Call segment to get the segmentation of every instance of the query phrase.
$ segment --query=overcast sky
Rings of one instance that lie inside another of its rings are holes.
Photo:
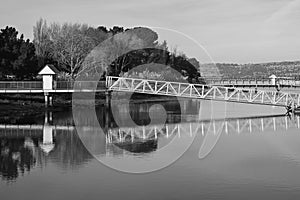
[[[157,27],[162,27],[179,31],[193,38],[202,45],[207,50],[214,61],[219,62],[234,62],[238,63],[261,62],[291,60],[300,60],[300,0],[156,0],[62,0],[58,1],[54,0],[0,0],[0,27],[3,28],[7,25],[14,26],[27,37],[32,39],[32,28],[36,21],[41,17],[45,19],[49,22],[73,22],[86,23],[93,26],[103,25],[110,27],[117,25],[128,27],[140,26]],[[177,41],[171,36],[161,34],[162,39],[169,40],[171,44]],[[192,54],[197,52],[193,45],[189,50],[184,49]],[[179,46],[189,46],[180,40],[177,45]],[[199,58],[202,62],[206,62],[207,60]]]

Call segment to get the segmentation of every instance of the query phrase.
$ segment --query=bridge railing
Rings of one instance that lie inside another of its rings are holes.
[[[43,82],[41,81],[0,81],[0,90],[32,90],[43,89]]]
[[[227,85],[260,85],[270,85],[271,83],[272,82],[268,79],[259,79],[261,80],[253,79],[218,79],[207,79],[205,80],[207,84],[211,84],[216,85],[214,84]]]
[[[59,90],[64,90],[81,89],[91,89],[91,90],[96,88],[96,90],[104,90],[106,87],[105,81],[70,81],[57,81],[53,84],[55,84],[54,89]]]
[[[216,79],[209,78],[205,79],[205,81],[207,84],[214,85],[273,85],[271,79],[266,78],[258,79]],[[300,80],[290,79],[284,79],[280,78],[276,80],[276,84],[285,85],[296,86],[300,86]]]
[[[277,82],[281,85],[287,85],[296,86],[300,86],[300,80],[296,80],[284,79],[279,79]]]
[[[0,90],[43,90],[43,81],[0,81]],[[106,87],[105,81],[77,81],[76,84],[76,88],[79,89],[89,89],[104,90]],[[73,81],[54,81],[53,84],[53,89],[58,90],[70,90],[74,89],[74,86],[75,82]]]

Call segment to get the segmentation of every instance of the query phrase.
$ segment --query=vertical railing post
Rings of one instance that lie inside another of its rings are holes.
[[[287,107],[288,103],[288,94],[284,94],[286,95],[286,102],[285,104]]]
[[[170,84],[166,83],[166,87],[167,85],[166,90],[166,94],[168,94],[169,89],[169,85]]]
[[[216,87],[213,87],[213,99],[216,99]]]
[[[135,90],[134,89],[134,79],[132,79],[131,82],[131,91]]]
[[[109,77],[107,76],[106,75],[105,83],[105,87],[108,88],[108,81]]]

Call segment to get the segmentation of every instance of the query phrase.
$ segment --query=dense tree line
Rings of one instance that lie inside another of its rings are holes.
[[[33,43],[29,41],[29,39],[25,40],[23,34],[19,36],[18,32],[15,28],[7,26],[5,29],[1,29],[0,34],[0,72],[1,78],[7,78],[8,75],[14,76],[18,79],[29,79],[33,77],[37,72],[38,68],[37,63],[37,58],[35,52],[35,48]]]
[[[186,81],[196,83],[201,83],[201,76],[199,70],[199,63],[194,59],[188,59],[183,55],[176,55],[170,52],[165,48],[146,48],[132,51],[116,59],[110,66],[108,71],[108,75],[118,76],[120,73],[124,76],[151,79],[155,79],[173,81]]]
[[[15,75],[18,79],[31,78],[35,77],[36,73],[46,64],[54,64],[61,72],[60,77],[67,79],[73,79],[84,72],[88,76],[98,75],[104,77],[108,75],[120,76],[118,75],[136,76],[144,78],[150,77],[163,79],[180,80],[184,79],[193,82],[200,82],[199,62],[195,59],[188,59],[183,53],[169,52],[166,41],[158,43],[158,34],[149,28],[137,27],[129,29],[116,26],[109,28],[102,26],[95,28],[86,24],[70,23],[55,23],[47,24],[46,20],[40,18],[33,28],[33,42],[24,39],[22,34],[19,38],[18,33],[15,28],[9,27],[1,30],[0,36],[0,70],[3,75]],[[148,63],[148,68],[142,72],[130,73],[137,66],[144,65]],[[91,65],[87,64],[89,60],[92,56],[96,65]],[[172,74],[172,69],[174,69],[179,73],[176,75]],[[162,64],[158,68],[156,64]]]
[[[103,26],[95,28],[84,24],[75,24],[65,23],[63,24],[53,23],[48,26],[46,20],[40,19],[34,27],[34,43],[35,45],[40,67],[47,63],[52,62],[72,78],[75,78],[79,74],[84,73],[89,77],[97,75],[104,77],[108,75],[118,76],[127,72],[137,66],[152,63],[157,63],[166,65],[165,72],[167,68],[173,68],[189,81],[199,82],[200,73],[199,72],[199,64],[196,62],[190,63],[184,54],[178,55],[175,53],[168,52],[166,42],[158,44],[158,34],[152,30],[148,28],[137,27],[129,29],[125,29],[122,27],[115,26],[109,29]],[[92,61],[97,64],[93,65],[87,64],[89,60],[88,56],[93,57]],[[151,71],[161,73],[161,69],[153,67]]]

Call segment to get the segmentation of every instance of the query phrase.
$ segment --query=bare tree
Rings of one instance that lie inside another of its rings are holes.
[[[35,46],[36,54],[38,57],[38,63],[39,67],[43,66],[45,61],[49,55],[48,48],[49,50],[49,38],[47,24],[46,20],[45,20],[41,18],[36,22],[36,24],[33,28],[33,32],[34,38],[33,42]]]
[[[85,34],[88,29],[88,25],[74,24],[70,24],[66,23],[62,25],[55,23],[49,27],[49,32],[51,45],[50,50],[51,54],[56,61],[61,65],[65,67],[73,78],[75,77],[77,72],[81,66],[85,58],[95,45],[93,41],[90,37],[86,36]]]

